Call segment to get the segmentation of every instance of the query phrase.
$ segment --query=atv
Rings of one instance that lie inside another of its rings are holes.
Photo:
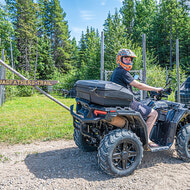
[[[78,80],[75,85],[77,95],[76,98],[76,112],[74,112],[74,105],[71,106],[71,113],[73,117],[74,133],[74,141],[79,148],[84,151],[97,151],[98,163],[101,169],[106,173],[113,176],[126,176],[132,174],[134,171],[140,164],[143,157],[143,151],[148,150],[154,152],[158,151],[169,150],[174,142],[178,156],[183,160],[189,162],[190,160],[190,109],[186,108],[184,104],[177,103],[161,99],[166,98],[171,92],[170,88],[158,93],[151,92],[150,97],[142,101],[142,103],[158,111],[158,116],[157,120],[151,132],[150,137],[151,140],[160,146],[152,148],[148,146],[148,140],[146,119],[142,118],[141,114],[131,109],[130,105],[133,100],[133,94],[127,89],[119,85],[109,81],[91,80]]]

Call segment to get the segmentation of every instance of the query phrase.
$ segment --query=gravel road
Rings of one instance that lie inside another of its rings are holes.
[[[185,163],[177,158],[175,150],[154,153],[148,152],[144,152],[144,156],[140,167],[131,175],[127,177],[115,178],[109,176],[105,174],[99,169],[96,156],[97,152],[89,153],[85,153],[78,149],[73,141],[59,140],[60,141],[37,142],[31,144],[21,145],[10,145],[0,144],[0,190],[15,190],[19,189],[30,190],[55,190],[90,189],[94,189],[98,190],[103,189],[114,189],[118,190],[125,189],[133,190],[137,189],[142,190],[151,190],[156,189],[167,190],[165,189],[174,190],[172,189],[181,190],[190,190],[190,163]]]

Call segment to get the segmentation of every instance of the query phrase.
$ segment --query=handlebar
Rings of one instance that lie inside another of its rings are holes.
[[[167,88],[167,89],[162,90],[164,91],[159,91],[158,93],[154,91],[150,91],[150,97],[156,99],[157,100],[161,100],[162,98],[163,97],[167,98],[169,97],[167,96],[171,94],[172,90],[171,88]],[[167,95],[165,95],[166,93]]]

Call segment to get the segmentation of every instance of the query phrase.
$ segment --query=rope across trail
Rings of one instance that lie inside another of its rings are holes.
[[[70,108],[65,105],[61,102],[56,99],[49,94],[44,91],[37,86],[32,86],[41,93],[48,97],[48,98],[52,100],[69,111],[70,111]],[[1,64],[12,72],[18,76],[22,79],[24,80],[28,80],[28,79],[15,70],[4,62],[3,60],[0,60],[0,64]]]

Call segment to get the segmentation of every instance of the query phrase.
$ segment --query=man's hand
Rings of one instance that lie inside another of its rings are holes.
[[[157,93],[161,91],[165,91],[164,90],[163,88],[155,88],[155,90]]]

